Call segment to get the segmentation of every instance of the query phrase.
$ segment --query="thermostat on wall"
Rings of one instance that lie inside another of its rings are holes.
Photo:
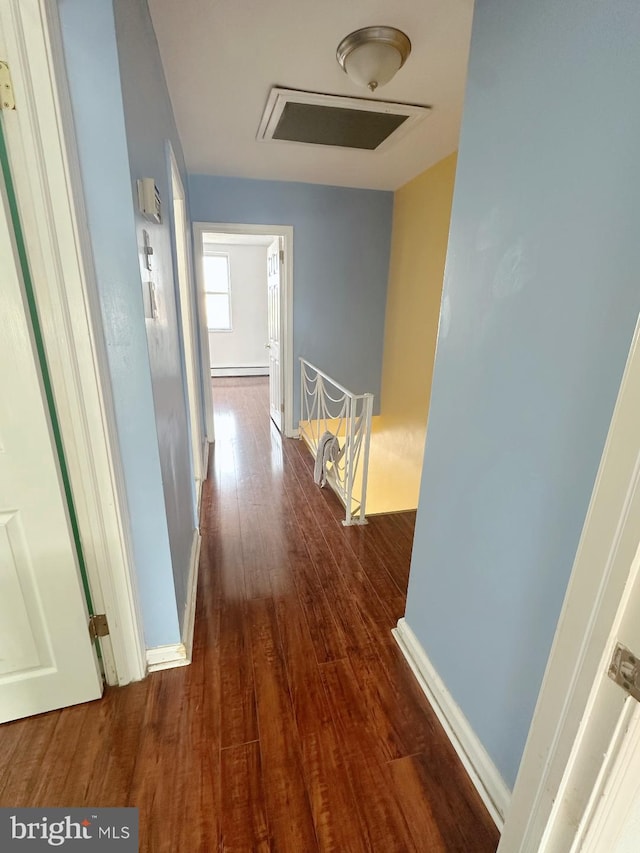
[[[159,191],[153,178],[143,178],[137,180],[138,201],[140,213],[149,220],[157,223],[161,223],[161,203]]]

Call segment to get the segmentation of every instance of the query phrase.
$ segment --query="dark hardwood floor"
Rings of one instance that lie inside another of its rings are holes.
[[[207,853],[215,851],[282,851],[286,853],[393,851],[489,853],[497,848],[498,833],[389,633],[403,614],[415,513],[374,517],[364,528],[343,528],[341,507],[333,493],[313,486],[310,455],[298,441],[282,439],[267,417],[267,382],[261,379],[215,380],[216,440],[203,496],[202,545],[193,663],[188,667],[157,673],[140,683],[106,691],[103,700],[0,726],[0,805],[97,806],[135,805],[140,808],[141,850],[156,853]]]

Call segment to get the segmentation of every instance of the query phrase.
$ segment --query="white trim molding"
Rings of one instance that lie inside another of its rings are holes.
[[[107,615],[111,634],[101,642],[107,683],[122,685],[145,676],[145,658],[141,619],[135,583],[128,514],[100,310],[67,82],[56,0],[4,0],[0,4],[0,48],[10,64],[17,108],[3,113],[6,140],[31,272],[37,282],[36,299],[94,609]]]
[[[626,702],[610,744],[597,784],[593,790],[589,805],[573,844],[570,853],[600,853],[605,850],[638,850],[638,839],[634,829],[638,824],[638,812],[640,805],[640,707],[630,696]],[[629,845],[629,828],[635,836]],[[622,847],[620,836],[624,836],[627,846]]]
[[[498,829],[502,830],[511,799],[511,792],[481,742],[430,661],[424,649],[407,623],[405,618],[401,618],[392,633],[402,652],[453,746],[470,778],[488,810]]]
[[[245,234],[280,237],[284,238],[284,286],[281,296],[281,335],[282,345],[284,406],[283,428],[285,437],[295,437],[297,429],[294,425],[293,396],[294,376],[293,337],[293,244],[294,230],[293,226],[231,223],[193,222],[196,265],[199,280],[198,287],[199,295],[205,291],[200,270],[202,265],[199,261],[202,255],[202,235],[206,233],[229,234]],[[205,327],[204,333],[207,338],[207,353],[208,351],[208,331]],[[209,437],[213,435],[211,429]]]
[[[204,472],[203,482],[207,479],[208,473],[209,464],[210,448],[210,441],[205,437],[203,441],[202,453],[203,465],[203,474]]]
[[[181,346],[185,371],[185,401],[189,418],[190,447],[192,460],[196,501],[194,521],[196,525],[202,484],[206,474],[202,468],[202,456],[200,450],[204,436],[204,421],[202,380],[204,371],[201,361],[201,349],[198,342],[198,310],[191,252],[191,243],[185,190],[171,141],[166,140],[165,145],[168,163],[168,179],[171,195],[170,213],[169,217],[173,259],[174,277],[178,292],[179,323],[181,330]]]
[[[211,367],[211,377],[239,377],[262,376],[269,376],[269,369],[268,365],[263,367]]]
[[[154,647],[147,649],[146,654],[147,668],[149,673],[160,671],[167,669],[189,665],[190,661],[188,657],[186,648],[183,643],[178,643]]]
[[[180,643],[158,646],[147,649],[146,654],[147,669],[149,673],[177,667],[185,666],[191,663],[192,658],[199,565],[201,542],[200,532],[197,528],[194,533],[191,551],[189,573],[185,606],[182,623],[182,637]]]
[[[199,570],[199,564],[201,545],[201,536],[199,530],[195,529],[191,552],[189,576],[187,586],[187,593],[182,625],[182,643],[186,649],[187,657],[190,663],[192,659],[193,640],[195,625],[196,602]]]

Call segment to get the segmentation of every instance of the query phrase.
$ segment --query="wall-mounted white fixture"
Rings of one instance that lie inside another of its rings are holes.
[[[162,223],[161,210],[161,201],[159,191],[153,178],[143,178],[137,180],[138,205],[140,213],[148,220],[157,223]]]
[[[390,26],[371,26],[354,31],[341,41],[337,49],[337,60],[346,73],[357,85],[366,86],[372,92],[389,82],[405,62],[411,52],[411,41],[402,31]]]

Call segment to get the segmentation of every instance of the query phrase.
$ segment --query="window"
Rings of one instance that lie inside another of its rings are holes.
[[[220,254],[205,254],[203,258],[207,321],[209,329],[215,331],[231,331],[231,302],[229,264],[228,255]]]

